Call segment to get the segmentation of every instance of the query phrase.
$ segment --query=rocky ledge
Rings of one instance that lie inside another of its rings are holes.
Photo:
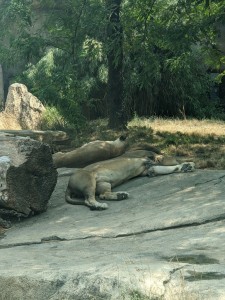
[[[57,185],[52,195],[48,209],[45,213],[17,222],[1,236],[0,245],[0,282],[1,290],[0,299],[33,300],[42,300],[81,299],[85,300],[100,299],[136,299],[166,299],[171,300],[188,299],[201,299],[214,300],[225,299],[225,211],[224,206],[225,182],[225,171],[207,170],[198,170],[194,173],[182,174],[175,174],[151,178],[137,178],[121,186],[116,190],[124,190],[130,192],[130,199],[118,202],[108,202],[110,208],[105,211],[92,211],[84,206],[73,206],[65,203],[64,194],[68,180],[68,176],[59,176]]]

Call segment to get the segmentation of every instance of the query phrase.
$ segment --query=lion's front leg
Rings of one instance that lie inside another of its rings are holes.
[[[96,190],[98,195],[101,200],[123,200],[128,198],[129,196],[130,195],[126,192],[122,191],[116,192],[112,192],[111,189],[111,184],[107,182],[97,182]]]
[[[117,201],[127,199],[129,197],[129,193],[122,191],[118,191],[120,192],[107,192],[99,195],[99,198],[102,200],[119,200]]]
[[[92,210],[103,210],[108,208],[108,205],[106,203],[102,203],[98,202],[95,198],[95,196],[93,196],[85,198],[85,204]]]
[[[180,165],[179,171],[182,172],[191,172],[195,170],[195,163],[191,162],[185,162],[181,164]]]

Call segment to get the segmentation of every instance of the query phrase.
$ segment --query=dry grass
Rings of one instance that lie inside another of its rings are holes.
[[[12,115],[4,112],[0,112],[0,130],[21,130],[21,127],[16,118]]]
[[[147,128],[150,127],[156,132],[168,132],[172,133],[181,132],[185,134],[195,134],[204,136],[208,135],[221,136],[225,136],[225,122],[217,120],[201,120],[193,119],[189,120],[169,119],[156,118],[152,119],[148,119],[134,118],[129,124],[130,127],[134,126],[145,127]]]
[[[166,119],[157,118],[151,119],[139,118],[135,118],[130,122],[128,124],[128,133],[131,144],[135,142],[148,142],[159,148],[164,154],[176,157],[178,161],[194,161],[197,167],[202,169],[206,168],[213,169],[225,169],[225,122],[217,120],[198,120],[194,119],[190,120]],[[111,140],[116,138],[121,132],[112,131],[107,128],[107,120],[97,120],[89,123],[85,130],[76,134],[73,139],[73,147],[78,147],[87,142],[98,139],[103,140]]]
[[[225,122],[218,120],[198,120],[194,119],[190,120],[166,119],[154,118],[156,119],[144,119],[134,118],[129,124],[129,128],[136,127],[143,128],[143,127],[152,129],[154,134],[154,140],[165,154],[177,157],[179,161],[192,160],[196,163],[197,168],[225,169]]]

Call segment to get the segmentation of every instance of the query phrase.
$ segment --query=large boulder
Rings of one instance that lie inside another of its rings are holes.
[[[0,136],[0,217],[5,215],[10,216],[24,217],[45,211],[47,207],[49,199],[53,191],[57,181],[57,172],[53,164],[50,147],[46,144],[40,142],[29,138],[11,136],[3,133]]]
[[[43,112],[45,111],[45,108],[39,99],[30,93],[25,85],[19,83],[15,83],[10,85],[5,105],[5,112],[14,115],[23,129],[37,129],[41,120]]]
[[[21,300],[104,300],[157,300],[225,300],[225,219],[224,208],[225,170],[197,170],[191,173],[178,173],[165,176],[141,177],[131,180],[115,189],[115,191],[127,191],[130,195],[129,199],[122,201],[107,201],[111,208],[107,211],[91,211],[86,206],[70,205],[64,201],[65,191],[69,178],[61,175],[65,170],[59,169],[59,179],[50,200],[49,208],[45,213],[15,224],[0,237],[0,299]]]

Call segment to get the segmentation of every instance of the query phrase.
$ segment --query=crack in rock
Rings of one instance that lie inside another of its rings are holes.
[[[217,222],[223,220],[225,220],[225,214],[221,214],[220,216],[209,220],[205,220],[201,222],[197,222],[182,224],[171,226],[159,228],[153,229],[148,229],[135,232],[129,233],[119,234],[114,237],[116,238],[130,236],[131,236],[148,233],[160,231],[165,231],[169,230],[180,229],[188,227],[194,227],[204,225],[210,223]],[[102,238],[108,238],[106,237],[102,236],[104,237]]]
[[[218,178],[212,179],[202,182],[197,183],[196,182],[195,187],[197,186],[206,184],[210,182],[217,181],[213,184],[215,185],[221,183],[223,178],[225,178],[225,175],[223,175],[219,177]]]
[[[52,242],[53,240],[53,242],[60,241],[67,241],[67,239],[65,238],[61,238],[57,236],[53,235],[55,236],[44,237],[42,238],[40,243]]]
[[[43,237],[40,241],[24,242],[13,243],[11,244],[0,245],[0,249],[12,248],[15,247],[26,246],[39,245],[44,243],[57,242],[67,242],[71,241],[84,240],[94,238],[102,238],[102,236],[94,235],[85,236],[80,238],[74,238],[68,239],[59,237],[54,235],[54,236]],[[109,238],[114,238],[112,237],[106,237]]]
[[[109,239],[134,236],[160,231],[163,231],[180,229],[190,227],[194,227],[204,225],[209,223],[218,222],[222,220],[225,220],[225,214],[222,214],[222,215],[216,218],[210,220],[206,220],[201,222],[197,222],[182,224],[171,226],[153,229],[140,230],[140,231],[129,233],[108,236],[96,235],[90,235],[78,238],[74,238],[68,239],[59,237],[54,235],[52,236],[44,237],[39,241],[27,242],[23,242],[12,244],[0,245],[0,249],[10,248],[14,247],[25,246],[36,245],[45,243],[56,242],[66,242],[70,241],[83,240],[96,238]]]
[[[67,241],[71,241],[65,238],[61,238],[57,236],[50,236],[48,237],[43,237],[40,241],[26,242],[14,243],[12,244],[0,245],[0,249],[10,248],[22,246],[41,245],[39,244],[41,244],[49,242],[56,242]],[[76,240],[75,238],[74,240]]]

